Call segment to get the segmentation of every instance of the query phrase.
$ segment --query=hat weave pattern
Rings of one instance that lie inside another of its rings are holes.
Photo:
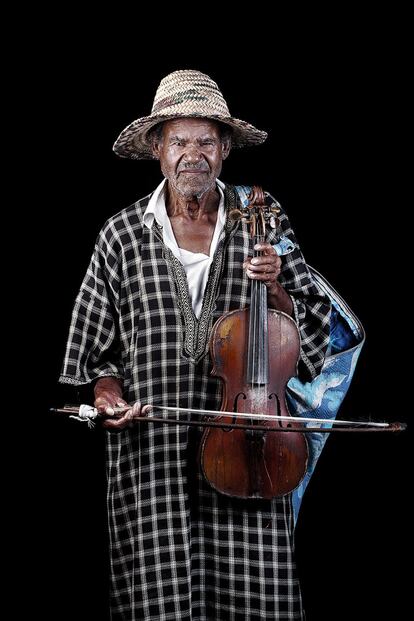
[[[232,129],[232,147],[239,147],[260,144],[266,139],[267,133],[258,129],[244,121],[231,117],[227,104],[217,84],[207,75],[195,70],[180,70],[172,73],[163,78],[157,90],[150,115],[136,120],[129,125],[123,130],[114,144],[113,149],[119,156],[134,159],[153,159],[148,133],[151,129],[163,121],[180,118],[203,118],[215,120],[225,124]]]

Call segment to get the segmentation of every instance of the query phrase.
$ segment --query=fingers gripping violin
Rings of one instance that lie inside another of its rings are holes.
[[[267,307],[267,289],[263,282],[252,279],[250,308],[228,312],[219,318],[213,329],[210,341],[210,350],[213,363],[212,375],[220,377],[223,383],[223,397],[221,410],[229,412],[229,416],[222,416],[219,420],[223,427],[206,428],[203,434],[200,447],[200,465],[207,482],[216,490],[231,497],[269,499],[287,494],[297,487],[305,475],[308,459],[308,447],[305,434],[286,432],[300,425],[290,417],[286,402],[285,389],[290,378],[295,375],[300,352],[300,337],[295,321],[285,313]],[[263,191],[255,186],[249,198],[249,205],[244,211],[234,210],[233,218],[248,218],[253,245],[266,240],[266,223],[276,215],[265,203]],[[262,419],[255,417],[249,421],[249,431],[224,426],[247,423],[246,418],[239,418],[238,414],[247,412],[267,416]],[[272,434],[262,428],[272,428]],[[285,433],[275,433],[277,427]],[[256,431],[252,429],[255,425],[261,428]]]

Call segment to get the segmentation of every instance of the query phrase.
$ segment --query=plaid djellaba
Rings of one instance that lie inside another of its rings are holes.
[[[115,621],[155,620],[160,621],[288,620],[304,618],[294,558],[294,527],[290,495],[269,501],[240,501],[218,494],[204,481],[195,462],[201,432],[192,427],[157,425],[137,425],[117,433],[107,433],[107,462],[111,581],[111,618]],[[192,311],[184,269],[162,240],[162,231],[155,222],[151,230],[143,225],[143,214],[149,200],[148,196],[111,218],[102,229],[75,305],[61,380],[78,386],[105,376],[123,377],[126,401],[218,410],[222,401],[220,379],[210,376],[211,366],[208,344],[212,324],[222,313],[249,306],[249,281],[243,271],[243,260],[253,252],[247,224],[227,220],[213,260],[199,320]],[[292,298],[302,340],[301,373],[313,377],[319,373],[328,342],[330,303],[312,279],[285,213],[281,211],[279,229],[269,231],[269,242],[275,244],[282,233],[296,243],[294,252],[284,257],[280,281]],[[238,206],[237,192],[230,186],[225,186],[226,211]]]

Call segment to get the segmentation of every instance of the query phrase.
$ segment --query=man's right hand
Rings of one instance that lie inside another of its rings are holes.
[[[94,405],[100,413],[104,413],[110,415],[114,415],[114,408],[119,407],[127,407],[128,403],[122,398],[122,380],[112,377],[99,378],[96,383],[94,389],[95,400]],[[102,424],[104,428],[111,430],[121,430],[127,427],[132,427],[134,423],[134,419],[146,414],[151,410],[151,406],[146,406],[142,407],[140,402],[136,402],[133,406],[129,408],[121,418],[105,419]]]

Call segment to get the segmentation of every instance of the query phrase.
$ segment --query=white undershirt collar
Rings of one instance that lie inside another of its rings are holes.
[[[162,227],[163,237],[163,242],[181,262],[186,273],[190,296],[194,313],[198,319],[201,312],[203,297],[208,278],[210,266],[226,219],[224,201],[224,192],[225,184],[216,179],[217,186],[220,196],[216,226],[210,247],[210,254],[195,253],[179,248],[166,210],[165,199],[165,191],[166,179],[164,179],[155,190],[151,197],[143,217],[144,225],[150,229],[156,219],[158,225]]]

